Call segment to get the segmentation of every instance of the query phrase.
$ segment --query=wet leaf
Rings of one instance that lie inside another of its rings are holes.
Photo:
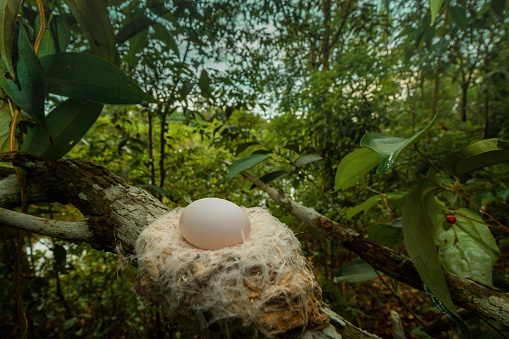
[[[391,168],[401,151],[418,140],[417,139],[430,129],[436,119],[436,114],[431,122],[423,129],[409,138],[403,138],[387,136],[376,132],[368,132],[361,138],[360,145],[364,147],[368,147],[377,152],[380,156],[382,160],[380,165],[377,170],[378,175],[386,172]]]

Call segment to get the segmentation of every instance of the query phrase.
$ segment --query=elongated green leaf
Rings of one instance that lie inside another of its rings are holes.
[[[209,92],[210,80],[209,76],[206,70],[203,69],[200,74],[198,84],[204,96],[208,96]]]
[[[155,33],[153,37],[165,43],[167,47],[173,51],[176,55],[178,58],[179,54],[179,49],[177,44],[172,34],[163,26],[159,24],[153,26],[154,30],[155,28]]]
[[[448,8],[452,19],[456,26],[463,30],[466,30],[468,26],[468,20],[467,18],[465,9],[460,7],[454,6],[452,6]]]
[[[364,260],[358,259],[347,264],[339,269],[334,278],[334,282],[344,281],[351,282],[358,282],[372,279],[378,277],[378,276],[374,269],[367,263]]]
[[[257,141],[252,141],[254,142],[249,142],[243,143],[238,145],[235,152],[235,156],[237,156],[246,149],[251,146],[258,145],[262,145],[261,143]]]
[[[361,212],[365,212],[377,205],[379,201],[383,198],[382,194],[378,194],[369,198],[365,201],[362,203],[351,208],[347,211],[347,217],[346,215],[347,220],[350,219],[354,216]]]
[[[423,129],[409,138],[403,138],[387,136],[376,132],[366,132],[366,133],[361,140],[360,145],[364,147],[368,147],[377,152],[383,160],[377,170],[378,175],[386,172],[391,168],[401,151],[418,140],[418,138],[430,129],[436,118],[436,114],[431,122]]]
[[[308,154],[298,158],[295,162],[295,165],[298,167],[314,162],[318,161],[322,159],[318,154]]]
[[[64,96],[75,99],[88,100],[105,104],[128,105],[152,102],[156,102],[156,100],[141,90],[139,86],[121,70],[112,64],[100,58],[89,54],[81,53],[60,53],[41,57],[41,63],[46,73],[46,83],[48,92]]]
[[[128,54],[123,57],[123,61],[130,65],[131,67],[135,67],[140,57],[135,54],[140,53],[148,40],[148,28],[133,36],[128,43],[130,43],[129,50]]]
[[[9,138],[10,132],[9,130],[11,119],[10,115],[8,111],[8,107],[7,105],[3,105],[3,106],[4,107],[0,106],[0,153],[7,152],[10,150],[9,147]]]
[[[16,20],[21,4],[21,0],[0,0],[0,49],[1,57],[6,68],[14,80],[18,76],[16,75],[12,60],[12,55],[14,39],[14,35],[16,24]]]
[[[226,177],[226,181],[230,180],[240,173],[264,161],[270,157],[271,156],[267,155],[255,154],[241,159],[237,161],[232,165],[228,174]]]
[[[430,0],[430,1],[431,21],[430,26],[434,26],[433,25],[436,19],[438,13],[441,7],[444,0]]]
[[[337,169],[335,179],[335,190],[345,189],[355,185],[356,183],[380,163],[380,156],[374,151],[368,148],[361,148],[349,154],[342,159]]]
[[[91,53],[118,66],[120,60],[118,54],[114,33],[109,18],[109,12],[103,0],[64,0],[69,7],[71,12],[76,19],[79,25],[83,31],[91,47]]]
[[[30,131],[20,149],[42,158],[51,160],[61,158],[71,150],[81,139],[97,119],[101,112],[103,105],[91,102],[69,99],[59,105],[50,112],[47,117],[48,126],[53,139],[53,143],[51,143],[43,129],[38,125]]]
[[[492,285],[492,273],[493,267],[500,254],[500,251],[492,234],[486,225],[482,224],[482,219],[478,214],[471,210],[466,208],[458,209],[459,214],[453,214],[456,218],[456,222],[450,226],[446,220],[445,215],[439,215],[438,220],[438,226],[436,237],[439,248],[439,255],[442,265],[445,269],[462,277],[474,279],[488,285]]]
[[[153,20],[146,17],[139,17],[135,18],[129,15],[124,25],[119,31],[115,37],[116,42],[120,44],[128,40],[145,30],[155,22]]]
[[[476,142],[467,146],[461,150],[447,157],[446,163],[446,167],[451,174],[458,178],[459,178],[468,173],[488,166],[509,161],[509,141],[494,138],[492,139],[487,139]]]
[[[37,57],[30,43],[25,30],[22,26],[18,26],[19,31],[17,44],[18,50],[17,62],[15,66],[17,77],[17,83],[4,74],[5,69],[0,76],[0,84],[9,97],[43,127],[47,130],[44,112],[45,89],[44,82],[44,73]]]
[[[70,28],[66,20],[58,16],[53,16],[50,22],[50,27],[46,30],[40,45],[38,53],[38,56],[41,57],[46,55],[64,52],[69,44],[71,35],[70,32]],[[35,30],[37,33],[40,29],[40,18],[38,15],[35,21]]]
[[[417,183],[407,197],[403,212],[402,225],[405,245],[410,257],[422,280],[432,294],[448,312],[455,314],[455,307],[452,301],[434,242],[434,238],[436,227],[436,211],[435,192],[440,188],[436,184],[428,180],[424,180]]]
[[[259,178],[263,183],[267,184],[271,182],[281,178],[289,174],[291,172],[287,171],[275,171],[266,174]],[[254,184],[249,188],[252,189],[256,188],[256,185]]]

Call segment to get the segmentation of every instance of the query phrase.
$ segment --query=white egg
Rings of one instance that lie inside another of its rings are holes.
[[[215,198],[205,198],[193,202],[186,207],[182,212],[179,221],[179,225],[183,238],[196,247],[209,250],[214,250],[239,244],[249,237],[251,227],[249,218],[245,212],[237,205],[226,200]]]

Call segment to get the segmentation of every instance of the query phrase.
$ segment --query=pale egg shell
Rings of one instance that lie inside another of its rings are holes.
[[[179,226],[183,237],[191,244],[201,249],[214,250],[239,244],[249,237],[251,227],[249,218],[245,212],[237,205],[229,201],[216,198],[205,198],[193,202],[186,207],[182,212],[179,219]]]

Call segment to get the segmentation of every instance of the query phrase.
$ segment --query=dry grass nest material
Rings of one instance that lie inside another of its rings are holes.
[[[182,238],[179,228],[179,219],[182,209],[177,209],[163,216],[143,231],[136,244],[136,257],[138,261],[140,278],[133,288],[139,295],[162,306],[166,314],[184,328],[197,329],[198,323],[202,331],[223,333],[273,337],[293,329],[319,329],[328,325],[329,317],[319,312],[318,304],[321,300],[321,290],[313,274],[309,263],[301,253],[299,243],[293,232],[262,208],[243,208],[251,222],[251,234],[243,244],[212,251],[196,248]]]

